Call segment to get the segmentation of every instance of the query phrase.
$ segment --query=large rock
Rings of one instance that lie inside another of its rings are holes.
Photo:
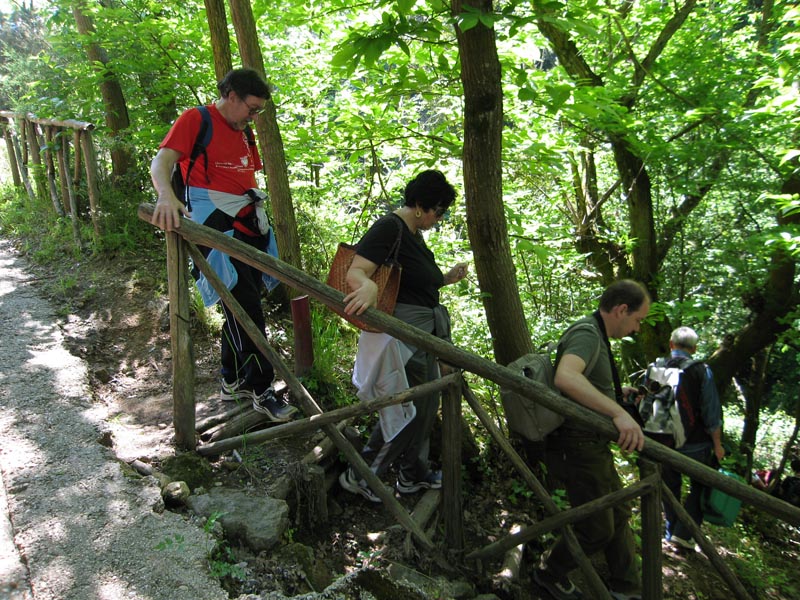
[[[188,497],[187,506],[197,514],[208,518],[215,514],[220,515],[217,520],[222,525],[227,540],[240,543],[256,552],[270,549],[279,543],[289,525],[289,508],[285,501],[263,496],[259,497],[250,495],[242,491],[219,488],[204,494]]]

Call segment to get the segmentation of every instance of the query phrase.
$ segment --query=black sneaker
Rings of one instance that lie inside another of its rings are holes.
[[[273,422],[288,422],[297,411],[298,409],[294,406],[285,402],[277,397],[273,388],[269,387],[259,395],[253,394],[253,409],[258,412],[265,415]]]
[[[533,573],[533,579],[538,586],[546,590],[551,596],[557,600],[578,600],[584,597],[579,589],[566,577],[559,579],[552,575],[548,570],[537,567]]]
[[[342,488],[351,493],[359,494],[368,500],[374,503],[381,503],[382,501],[368,486],[364,480],[359,481],[356,474],[351,468],[348,468],[340,474],[339,481]]]
[[[233,382],[229,382],[222,378],[220,382],[220,399],[223,401],[239,401],[243,399],[248,399],[252,397],[252,391],[241,389],[246,381],[242,378]]]
[[[429,471],[428,475],[423,479],[418,481],[413,481],[406,478],[401,470],[396,484],[396,488],[400,493],[407,494],[414,493],[423,489],[440,489],[442,486],[442,471]]]

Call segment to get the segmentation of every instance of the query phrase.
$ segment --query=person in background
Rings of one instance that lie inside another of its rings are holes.
[[[624,396],[637,392],[636,388],[622,387],[610,346],[609,338],[621,339],[639,331],[641,322],[649,313],[650,297],[643,285],[631,280],[620,280],[610,285],[601,296],[598,310],[578,322],[592,323],[592,328],[570,328],[559,341],[554,382],[567,401],[573,401],[611,419],[619,434],[617,443],[622,451],[642,450],[645,436],[640,426],[622,404]],[[576,507],[621,489],[622,485],[607,438],[573,420],[567,419],[560,427],[547,436],[547,472],[557,474],[564,484],[571,507]],[[637,553],[629,521],[631,510],[628,504],[607,509],[575,524],[574,529],[581,547],[588,556],[603,551],[610,575],[609,590],[613,598],[620,600],[641,599],[641,580],[636,559]],[[567,576],[577,565],[562,534],[542,556],[533,573],[533,580],[556,600],[571,600],[585,597]],[[601,355],[591,368],[587,368],[599,346]]]
[[[779,481],[775,478],[776,471],[772,469],[759,469],[754,471],[752,476],[751,483],[752,486],[762,491],[772,494],[776,492]]]
[[[782,480],[777,488],[776,495],[779,498],[795,506],[800,507],[800,459],[794,458],[790,464],[792,470],[792,474]]]
[[[460,281],[467,275],[467,263],[458,263],[445,274],[441,271],[432,252],[425,243],[422,232],[435,226],[455,200],[455,190],[442,173],[435,170],[425,170],[405,185],[403,206],[377,220],[360,240],[346,279],[351,292],[344,297],[345,314],[359,315],[377,303],[377,286],[370,278],[379,266],[392,256],[399,236],[398,262],[403,265],[394,317],[435,336],[450,341],[450,317],[445,307],[440,304],[439,288]],[[441,487],[441,471],[431,470],[428,458],[429,439],[439,404],[439,392],[379,412],[379,420],[361,454],[374,473],[380,477],[394,464],[399,471],[395,489],[404,494]],[[378,396],[393,394],[441,377],[436,356],[383,333],[361,332],[353,376],[360,400],[370,400]],[[374,502],[382,501],[350,466],[338,479],[343,489]]]
[[[270,97],[269,87],[255,70],[234,68],[218,83],[219,99],[207,107],[210,117],[212,135],[203,155],[196,159],[186,182],[191,153],[201,127],[202,115],[197,108],[188,109],[176,120],[151,163],[151,177],[158,196],[152,219],[153,224],[168,231],[179,228],[182,217],[192,218],[196,222],[230,234],[235,238],[263,251],[267,245],[268,222],[262,203],[265,195],[256,188],[255,172],[262,167],[257,147],[250,143],[245,131]],[[228,308],[223,305],[224,321],[221,339],[221,400],[251,400],[253,408],[275,422],[287,422],[298,409],[277,396],[273,387],[274,368],[238,324]],[[263,284],[261,271],[226,255],[220,255],[221,261],[215,268],[224,280],[229,282],[231,293],[263,334],[266,330],[261,300]],[[176,163],[181,170],[192,205],[192,213],[176,195],[172,185],[172,172]],[[207,257],[212,250],[204,247],[201,252]]]
[[[699,336],[692,328],[683,326],[673,330],[670,339],[670,356],[666,363],[667,367],[684,368],[677,387],[676,402],[680,402],[680,411],[690,417],[682,419],[686,430],[686,442],[677,451],[689,458],[710,466],[718,467],[725,455],[722,443],[722,411],[713,375],[709,367],[703,362],[692,362],[692,356],[696,353]],[[664,509],[666,525],[665,539],[677,549],[694,551],[695,545],[692,541],[692,536],[686,524],[680,521],[671,505],[664,503]],[[682,505],[699,527],[703,522],[702,499],[706,486],[692,478],[690,490]],[[677,499],[681,500],[682,474],[665,464],[662,467],[662,477],[665,484]]]

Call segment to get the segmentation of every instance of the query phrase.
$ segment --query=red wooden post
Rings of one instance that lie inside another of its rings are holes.
[[[295,360],[294,373],[299,377],[308,373],[314,363],[311,324],[310,308],[308,296],[304,295],[291,300],[291,308],[294,331],[294,352]]]

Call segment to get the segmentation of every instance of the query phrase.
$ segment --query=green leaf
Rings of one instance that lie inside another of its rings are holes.
[[[416,3],[416,0],[397,0],[396,5],[396,13],[403,15],[410,13]]]
[[[478,25],[479,17],[474,14],[469,14],[463,13],[457,17],[457,25],[462,32],[468,31]]]

